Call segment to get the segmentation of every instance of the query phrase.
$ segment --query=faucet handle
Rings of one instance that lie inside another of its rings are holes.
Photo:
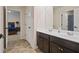
[[[67,32],[68,35],[73,35],[73,32]]]
[[[74,28],[79,28],[76,26],[74,26]]]

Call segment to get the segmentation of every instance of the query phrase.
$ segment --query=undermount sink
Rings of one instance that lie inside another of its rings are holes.
[[[76,40],[78,40],[79,38],[79,36],[73,33],[69,33],[65,32],[67,33],[59,33],[60,36],[66,38],[67,40],[67,38],[73,41]]]

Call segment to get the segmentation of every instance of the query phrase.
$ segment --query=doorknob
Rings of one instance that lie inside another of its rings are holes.
[[[30,25],[28,28],[31,29]]]

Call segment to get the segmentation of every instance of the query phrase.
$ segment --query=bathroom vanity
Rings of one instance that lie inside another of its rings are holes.
[[[69,37],[69,39],[66,35],[66,38],[63,32],[63,35],[60,35],[62,34],[54,31],[52,31],[50,32],[46,30],[37,30],[37,45],[39,49],[43,52],[48,53],[78,53],[79,51],[79,42],[78,44],[79,39],[78,41],[75,37],[75,40],[73,37],[75,36],[70,36]],[[71,37],[73,38],[72,40],[70,37]]]
[[[53,18],[52,20],[52,17],[42,19],[41,18],[41,22],[40,23],[40,18],[38,17],[39,20],[37,24],[40,24],[38,25],[40,26],[37,25],[37,30],[36,28],[37,32],[37,45],[40,50],[44,52],[55,53],[68,53],[75,52],[75,53],[79,52],[79,7],[63,6],[62,7],[54,6],[53,9],[53,16],[52,14]],[[51,18],[52,21],[49,22],[50,18]],[[51,15],[50,12],[49,15]],[[45,20],[47,19],[48,21]],[[51,23],[52,22],[54,23]]]

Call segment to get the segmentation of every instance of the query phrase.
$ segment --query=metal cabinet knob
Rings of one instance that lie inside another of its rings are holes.
[[[58,49],[62,51],[63,51],[63,49],[59,47]]]
[[[61,50],[60,46],[58,49]]]
[[[28,28],[31,29],[30,25]]]
[[[63,51],[62,47],[61,50],[62,51]]]

